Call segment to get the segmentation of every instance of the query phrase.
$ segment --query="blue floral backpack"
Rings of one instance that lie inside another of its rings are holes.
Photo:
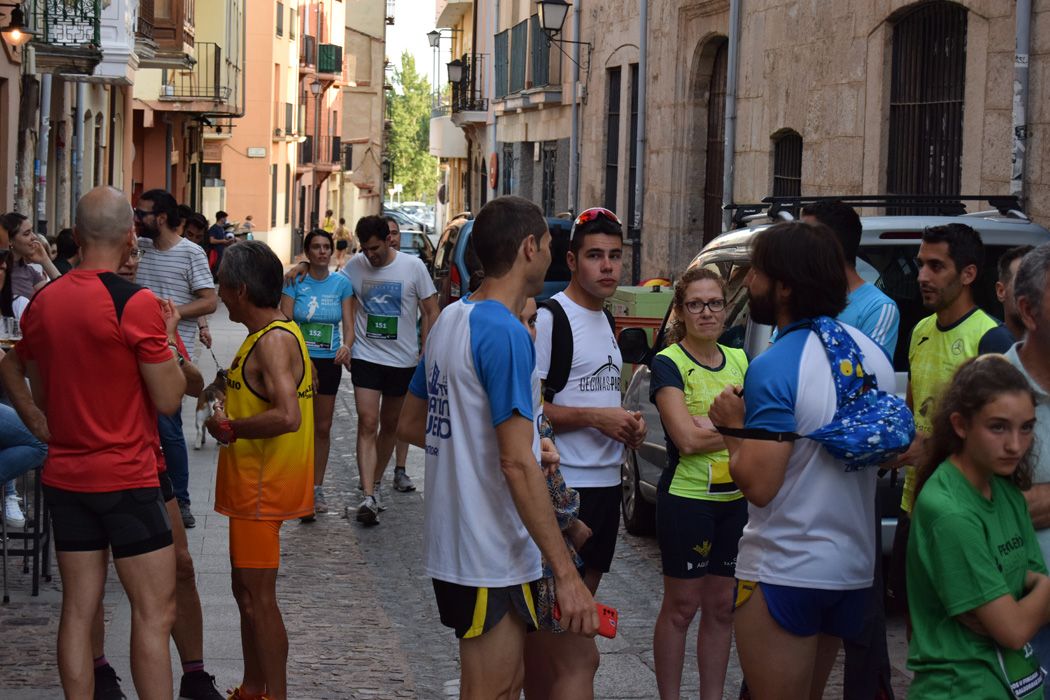
[[[914,417],[903,399],[879,389],[876,376],[867,372],[863,365],[864,357],[858,345],[841,324],[829,317],[818,317],[800,328],[809,328],[819,337],[828,358],[837,394],[837,406],[832,421],[809,434],[779,433],[757,429],[718,429],[723,433],[735,437],[781,441],[792,441],[802,438],[818,441],[833,457],[845,464],[846,471],[855,471],[881,464],[906,451],[915,437]]]

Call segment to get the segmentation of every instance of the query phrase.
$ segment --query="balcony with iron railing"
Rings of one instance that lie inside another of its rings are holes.
[[[314,135],[306,135],[298,145],[298,167],[304,169],[312,166],[317,170],[332,172],[341,167],[343,155],[341,136],[323,135],[319,138]]]
[[[211,107],[201,107],[206,111],[213,110],[217,113],[236,111],[236,93],[239,87],[241,67],[226,57],[222,47],[212,42],[198,42],[196,46],[196,63],[191,69],[168,72],[168,82],[162,86],[161,101],[201,101],[213,103]]]
[[[485,80],[484,54],[464,54],[460,59],[462,66],[462,74],[459,81],[451,84],[451,100],[450,105],[453,122],[460,125],[470,122],[482,122],[486,120],[486,114],[488,110],[488,100],[482,96],[482,86]]]
[[[300,74],[308,74],[312,73],[316,70],[317,62],[317,43],[315,35],[304,34],[300,37],[299,70]]]
[[[102,0],[31,0],[25,4],[28,25],[34,33],[33,45],[35,49],[36,69],[42,73],[91,74],[102,59],[100,33]]]

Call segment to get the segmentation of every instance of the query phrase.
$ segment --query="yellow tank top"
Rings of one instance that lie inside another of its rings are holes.
[[[269,331],[287,331],[296,338],[303,361],[303,376],[297,388],[301,421],[298,431],[264,439],[238,439],[231,444],[220,448],[216,484],[215,511],[231,517],[258,520],[289,520],[313,513],[314,436],[312,370],[306,346],[297,326],[293,321],[277,320],[247,337],[238,351],[228,371],[225,410],[230,419],[241,419],[260,414],[271,408],[271,403],[256,393],[262,387],[250,387],[245,380],[244,367],[258,340]],[[289,372],[298,373],[299,367],[290,367]]]
[[[938,326],[936,314],[931,315],[919,321],[913,330],[909,350],[910,381],[915,425],[918,431],[927,434],[931,433],[937,398],[951,380],[957,368],[970,358],[977,356],[980,342],[985,333],[999,324],[981,309],[975,308],[946,330]],[[909,466],[906,470],[901,506],[907,512],[911,511],[916,476],[914,467]]]

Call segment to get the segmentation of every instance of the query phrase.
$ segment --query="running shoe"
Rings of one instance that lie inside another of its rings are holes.
[[[116,674],[111,665],[108,664],[94,669],[94,687],[93,700],[126,700],[126,696],[122,691],[119,683],[121,679]]]
[[[365,497],[358,508],[356,517],[357,521],[365,525],[374,525],[378,524],[378,516],[380,509],[374,496],[369,495]]]
[[[328,513],[328,507],[323,487],[319,486],[314,486],[314,499],[315,513]]]
[[[377,507],[378,505],[379,512],[387,511],[386,496],[383,490],[382,482],[376,482],[374,489],[374,496]]]
[[[416,488],[412,480],[407,474],[405,468],[401,467],[402,468],[395,468],[394,474],[393,485],[395,490],[401,492],[412,492],[416,490]]]
[[[227,690],[228,694],[226,700],[267,700],[264,694],[249,694],[242,691],[239,686],[235,688]]]
[[[179,501],[178,504],[181,517],[183,522],[184,528],[189,529],[194,528],[196,523],[193,515],[190,509],[190,503],[187,501]]]
[[[12,494],[4,497],[4,511],[3,516],[8,527],[19,529],[24,528],[25,524],[25,516],[21,509],[19,496]]]
[[[185,673],[181,678],[178,700],[223,700],[223,696],[218,690],[215,684],[215,677],[202,670]]]

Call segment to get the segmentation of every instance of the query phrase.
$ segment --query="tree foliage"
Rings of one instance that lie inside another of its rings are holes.
[[[438,160],[429,154],[429,123],[431,115],[431,89],[427,77],[417,71],[415,60],[406,50],[401,57],[401,65],[393,71],[393,90],[388,99],[388,110],[391,126],[387,150],[393,169],[393,182],[403,185],[402,197],[406,200],[433,201],[438,181]]]

